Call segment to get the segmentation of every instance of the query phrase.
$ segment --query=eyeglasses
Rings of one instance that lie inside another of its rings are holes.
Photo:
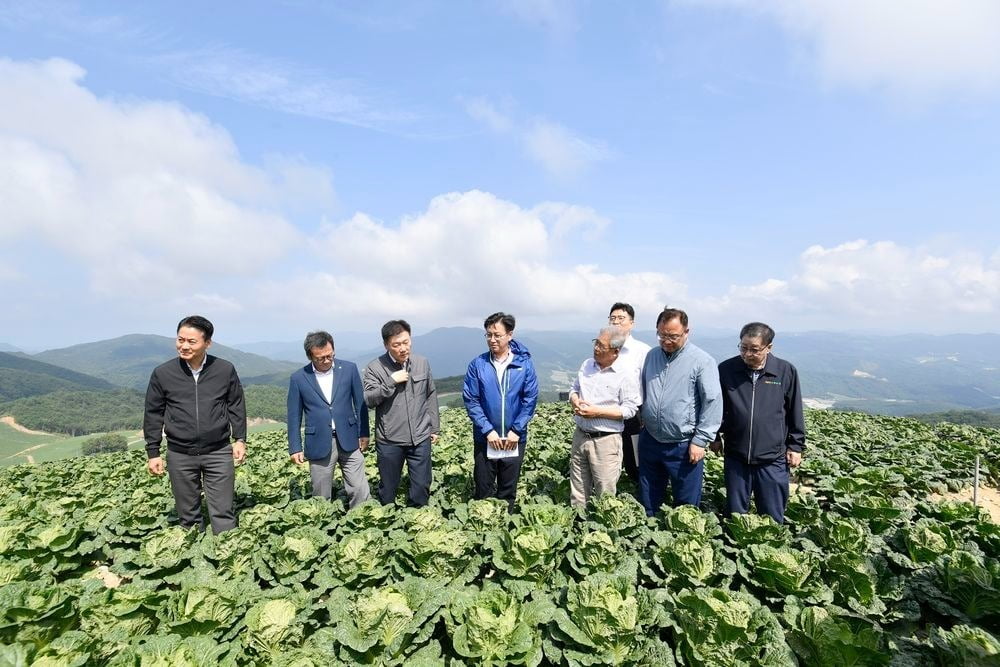
[[[596,351],[601,352],[617,349],[609,346],[606,346],[597,339],[592,339],[593,347]]]
[[[329,362],[334,359],[334,355],[330,354],[325,356],[313,357],[313,362],[324,363]]]
[[[663,334],[657,333],[657,338],[661,341],[665,341],[676,342],[681,340],[685,336],[687,332],[680,334]]]
[[[755,356],[767,351],[770,347],[770,345],[758,348],[753,348],[746,346],[742,344],[738,344],[738,349],[741,354],[746,354],[750,355]]]
[[[624,323],[630,320],[627,315],[612,315],[608,317],[609,323],[615,324],[620,323]]]
[[[510,335],[509,333],[487,333],[483,336],[488,340],[501,340],[506,337]]]

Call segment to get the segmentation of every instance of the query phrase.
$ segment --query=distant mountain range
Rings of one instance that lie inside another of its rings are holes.
[[[45,351],[29,357],[99,378],[117,386],[145,390],[152,368],[177,355],[174,338],[148,334],[130,334],[117,338]],[[283,383],[287,384],[287,378],[298,365],[287,361],[278,361],[213,342],[209,352],[232,362],[246,384],[270,384],[276,375],[283,376]]]
[[[863,410],[888,414],[1000,409],[1000,334],[934,336],[921,334],[894,336],[808,332],[777,336],[774,353],[794,363],[800,370],[804,394],[813,406]],[[35,355],[0,353],[0,402],[52,391],[125,387],[144,390],[152,368],[175,355],[172,337],[133,334],[117,338],[42,352]],[[592,353],[591,341],[596,331],[519,331],[516,337],[530,349],[544,390],[566,391],[581,362]],[[300,342],[245,343],[239,349],[214,343],[210,352],[233,362],[245,384],[271,384],[286,387],[290,373],[306,362]],[[414,351],[427,357],[437,378],[463,375],[470,359],[486,350],[481,328],[446,327],[414,337]],[[337,337],[337,356],[364,365],[385,351],[380,345],[371,345],[371,334],[342,334]],[[736,355],[737,336],[699,335],[695,330],[690,340],[720,360]],[[640,331],[635,336],[650,343],[656,340],[652,331]],[[259,354],[264,350],[286,358],[279,361]]]
[[[904,414],[966,409],[1000,409],[1000,335],[993,334],[936,336],[923,334],[888,336],[816,332],[780,335],[775,339],[775,354],[794,363],[800,371],[804,393],[812,406],[854,409],[887,414]],[[596,332],[564,331],[524,331],[515,336],[530,349],[544,389],[566,391],[581,362],[592,353],[591,342]],[[470,360],[485,350],[481,328],[448,327],[414,337],[414,351],[429,358],[435,377],[463,375]],[[719,336],[716,330],[703,337],[696,330],[690,339],[719,361],[737,355],[737,335]],[[338,342],[338,354],[362,365],[385,351],[379,346],[355,352],[343,349]],[[651,344],[657,340],[653,331],[636,331],[636,337]]]

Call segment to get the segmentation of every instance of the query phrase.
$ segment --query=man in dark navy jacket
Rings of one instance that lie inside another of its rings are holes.
[[[752,492],[759,512],[770,515],[777,523],[782,523],[789,494],[789,468],[799,466],[805,443],[805,428],[800,386],[797,372],[793,364],[771,355],[775,331],[767,325],[756,321],[744,326],[740,332],[739,355],[719,363],[719,374],[723,397],[723,421],[713,451],[725,451],[724,475],[727,493],[727,514],[748,512]]]
[[[333,466],[339,463],[344,479],[345,491],[351,508],[370,499],[370,491],[364,467],[363,453],[369,445],[369,417],[358,369],[354,363],[335,359],[333,337],[323,330],[307,334],[303,348],[311,362],[291,375],[287,399],[288,451],[293,462],[300,465],[309,462],[313,496],[332,499]],[[304,445],[300,431],[303,414],[305,418]]]

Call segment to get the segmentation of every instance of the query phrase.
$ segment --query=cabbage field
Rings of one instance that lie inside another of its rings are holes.
[[[583,513],[568,506],[568,455],[573,423],[566,405],[542,405],[532,425],[516,514],[508,516],[502,501],[470,501],[472,460],[468,419],[457,409],[442,415],[442,438],[435,447],[432,506],[421,509],[384,508],[372,502],[347,513],[342,500],[332,503],[308,499],[308,471],[287,461],[283,432],[259,434],[251,439],[248,460],[236,473],[240,527],[217,537],[176,527],[168,481],[146,474],[142,453],[130,452],[0,470],[0,665],[540,665],[1000,665],[1000,527],[970,504],[943,498],[971,484],[975,452],[983,454],[983,480],[995,487],[1000,479],[1000,447],[994,431],[843,413],[808,412],[810,448],[798,475],[785,527],[753,514],[722,521],[721,458],[709,457],[703,510],[666,508],[651,520],[628,494],[598,497]],[[370,480],[375,481],[374,456],[368,456]]]

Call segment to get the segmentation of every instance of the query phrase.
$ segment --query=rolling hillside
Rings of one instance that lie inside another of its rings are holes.
[[[41,352],[31,358],[99,377],[117,386],[142,390],[146,388],[152,368],[177,355],[172,337],[147,334],[130,334],[121,337]],[[298,365],[290,362],[278,361],[225,346],[214,342],[209,353],[233,362],[242,378],[292,372]]]
[[[103,390],[114,389],[113,385],[105,380],[61,367],[29,358],[21,355],[0,352],[0,403],[32,396],[45,394],[56,391]]]

